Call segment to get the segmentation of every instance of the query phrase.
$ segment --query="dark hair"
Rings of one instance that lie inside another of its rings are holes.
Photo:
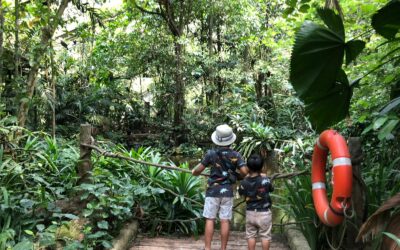
[[[261,156],[257,154],[254,154],[250,156],[247,161],[247,165],[250,170],[250,171],[255,172],[260,172],[263,166],[263,160]]]

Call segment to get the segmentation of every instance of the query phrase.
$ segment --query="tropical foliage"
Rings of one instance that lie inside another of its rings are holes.
[[[92,133],[97,146],[132,158],[170,165],[175,164],[186,169],[194,166],[211,145],[210,135],[217,124],[226,123],[233,127],[238,136],[236,147],[245,157],[256,151],[266,158],[268,171],[293,172],[309,169],[314,142],[319,132],[332,126],[346,137],[361,137],[363,154],[362,175],[366,197],[366,216],[375,213],[382,204],[399,192],[399,171],[400,37],[400,0],[330,0],[322,1],[312,0],[172,1],[150,0],[68,0],[46,1],[0,0],[0,249],[28,249],[33,247],[79,249],[108,248],[125,221],[137,219],[144,234],[200,234],[204,225],[200,217],[203,199],[204,180],[185,173],[169,171],[92,153],[92,165],[89,182],[82,182],[77,167],[81,165],[78,138],[80,124],[89,123],[94,126]],[[336,247],[347,242],[346,231],[360,222],[353,219],[346,220],[346,224],[333,230],[319,224],[313,208],[308,176],[299,176],[283,181],[278,179],[274,205],[283,211],[282,221],[295,219],[313,249]],[[374,245],[384,244],[386,239],[399,240],[391,230],[375,234]],[[399,208],[392,208],[390,214],[394,219]],[[333,235],[344,235],[342,241]]]
[[[198,217],[204,200],[202,193],[203,184],[202,180],[185,173],[177,173],[101,157],[94,162],[90,183],[77,183],[79,178],[75,168],[80,155],[76,146],[68,142],[53,140],[48,134],[26,131],[23,135],[7,142],[0,152],[1,202],[0,220],[2,227],[0,237],[1,249],[30,249],[34,248],[64,246],[69,249],[86,249],[100,246],[110,248],[113,237],[127,220],[136,217],[154,233],[169,232],[179,232],[187,234],[202,231],[202,224],[190,219]],[[149,148],[127,151],[118,145],[104,146],[109,148],[123,150],[125,155],[156,163],[161,162],[160,154]],[[78,195],[80,200],[88,200],[83,206],[81,218],[76,215],[77,211],[70,207],[65,207],[61,201]],[[6,125],[2,129],[2,136],[8,138],[20,127]],[[17,147],[15,141],[19,142],[24,148]],[[173,223],[177,218],[183,222]]]

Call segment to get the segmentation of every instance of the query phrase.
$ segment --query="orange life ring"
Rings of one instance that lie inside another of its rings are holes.
[[[312,193],[315,209],[321,221],[326,225],[331,226],[335,226],[343,222],[345,210],[350,206],[350,201],[352,190],[352,166],[349,151],[345,140],[336,130],[325,130],[317,140],[314,149],[312,160]],[[332,166],[332,182],[333,189],[330,204],[328,201],[326,191],[326,179],[325,172],[327,157],[329,151],[331,152]]]

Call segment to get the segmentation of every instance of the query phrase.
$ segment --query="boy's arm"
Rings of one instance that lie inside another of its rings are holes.
[[[243,187],[243,185],[244,185],[241,181],[239,185],[239,191],[238,189],[239,195],[243,196],[245,193],[245,191]]]
[[[196,167],[192,169],[192,175],[197,176],[201,174],[205,169],[206,167],[201,163],[199,163]]]
[[[238,160],[237,163],[237,167],[235,168],[239,168],[239,171],[242,178],[246,177],[249,172],[248,168],[243,158],[240,153],[237,152],[237,156]]]
[[[270,183],[269,181],[269,188],[268,186],[269,192],[273,192],[274,191],[274,187],[272,183],[272,180],[269,178]]]
[[[215,154],[214,151],[210,150],[208,150],[204,157],[198,165],[192,169],[192,175],[196,176],[200,175],[211,162],[212,155]]]
[[[240,170],[240,174],[243,178],[246,177],[246,176],[249,172],[248,168],[245,164],[244,166],[240,167],[239,172]]]

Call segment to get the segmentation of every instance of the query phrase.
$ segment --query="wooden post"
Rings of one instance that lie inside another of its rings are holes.
[[[144,122],[146,126],[146,123],[148,123],[150,119],[150,102],[145,101],[144,104],[145,104],[144,107]]]
[[[78,182],[79,183],[89,182],[90,172],[92,168],[91,159],[91,153],[92,149],[88,147],[84,146],[81,145],[84,144],[90,144],[92,143],[92,139],[91,134],[92,127],[91,125],[86,123],[87,124],[81,124],[80,129],[80,158],[78,164],[78,174],[80,178]]]
[[[146,118],[149,118],[150,116],[150,102],[147,102],[146,100],[145,105],[145,114]]]
[[[351,157],[352,166],[353,172],[352,203],[355,215],[348,227],[346,232],[346,236],[345,249],[364,249],[362,242],[356,243],[354,238],[357,237],[358,231],[363,222],[366,218],[367,213],[366,206],[367,188],[365,183],[362,178],[362,171],[361,166],[363,159],[362,142],[360,137],[349,137],[348,142],[349,149]],[[348,212],[351,213],[351,211]]]
[[[279,171],[277,163],[277,156],[275,151],[274,150],[274,149],[269,150],[265,148],[263,148],[260,150],[260,154],[264,160],[263,172],[269,175],[271,175],[271,174]]]

